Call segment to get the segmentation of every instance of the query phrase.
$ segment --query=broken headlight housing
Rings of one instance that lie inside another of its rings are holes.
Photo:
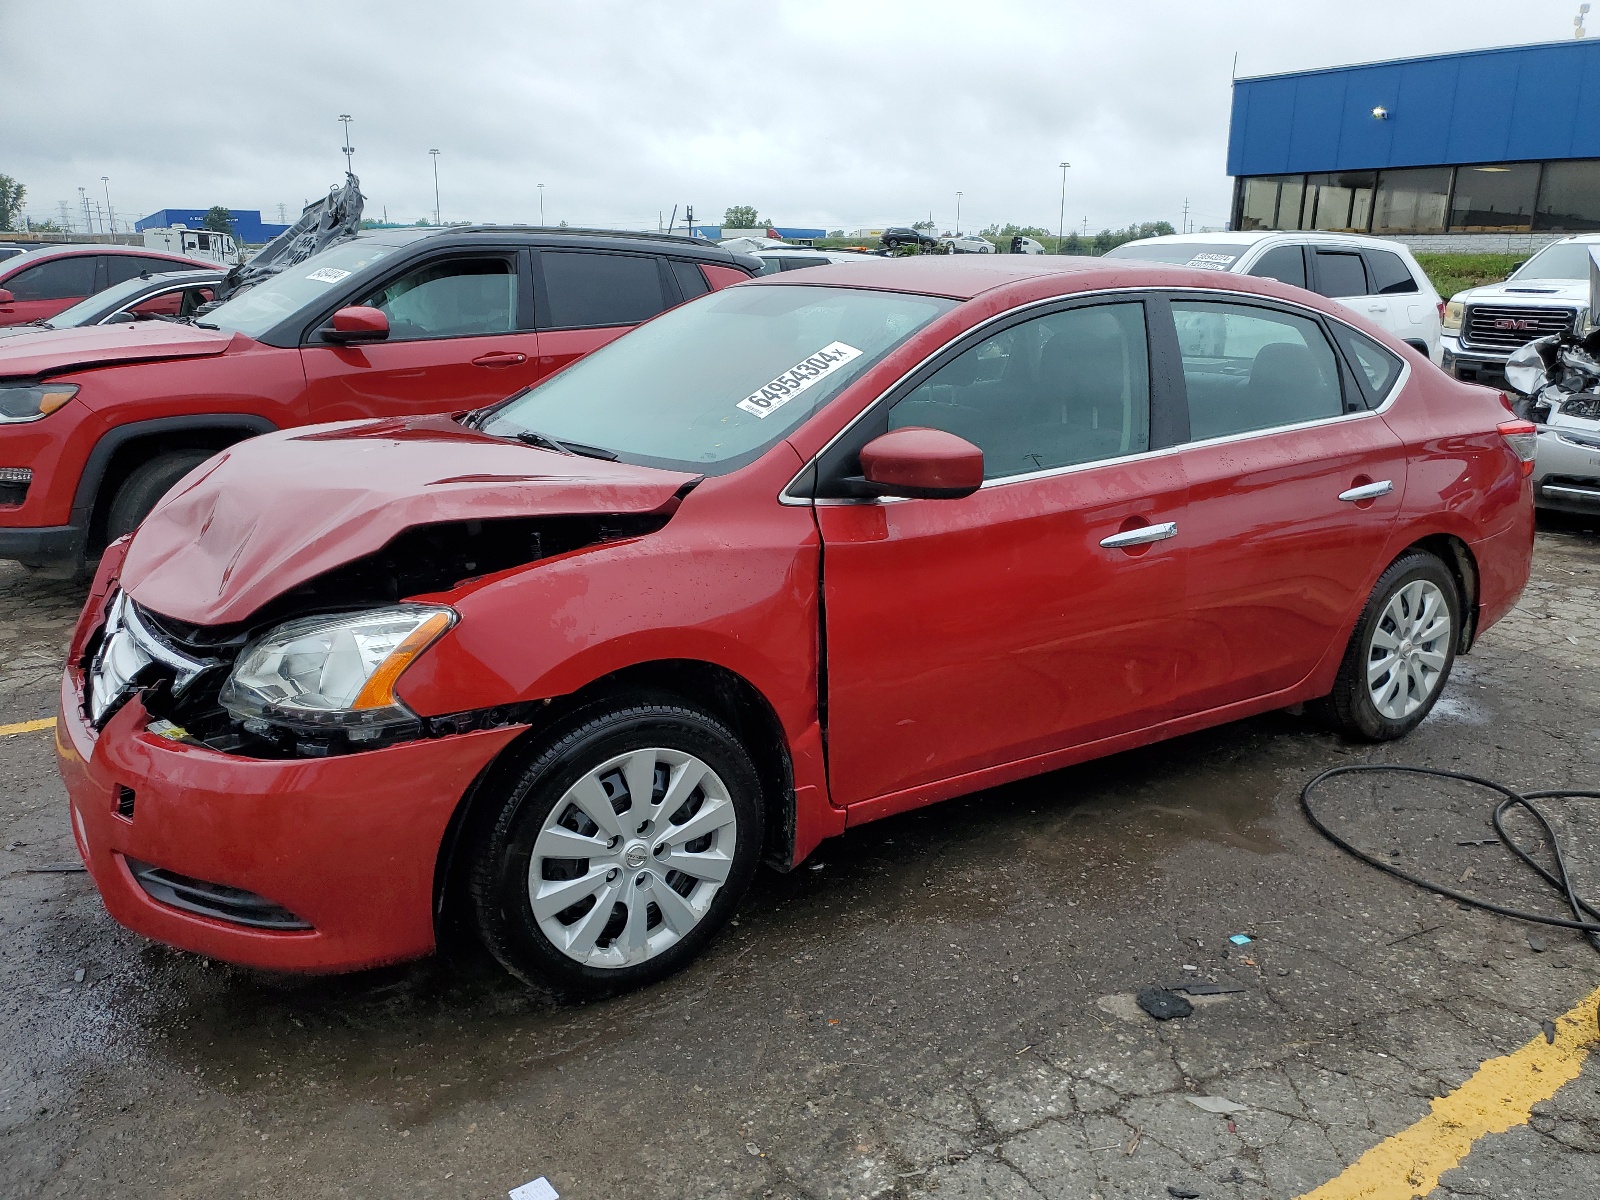
[[[78,393],[79,389],[75,384],[47,384],[37,385],[0,384],[0,423],[24,423],[38,420],[62,407]]]
[[[455,611],[440,606],[403,605],[366,612],[295,620],[272,629],[243,649],[218,697],[223,708],[250,727],[257,722],[306,732],[342,730],[353,740],[364,740],[420,721],[393,691],[401,672],[456,621]]]

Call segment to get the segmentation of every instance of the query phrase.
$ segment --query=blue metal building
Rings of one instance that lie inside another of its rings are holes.
[[[1600,40],[1574,40],[1390,61],[1237,80],[1234,84],[1227,170],[1235,179],[1233,229],[1311,229],[1388,234],[1574,231],[1600,229],[1600,84]]]
[[[262,222],[260,210],[242,210],[232,209],[230,214],[234,237],[240,244],[253,245],[263,244],[287,229],[288,225]],[[202,228],[207,209],[171,209],[161,210],[143,218],[136,223],[135,229],[141,233],[147,229],[168,228],[179,225],[192,229]]]

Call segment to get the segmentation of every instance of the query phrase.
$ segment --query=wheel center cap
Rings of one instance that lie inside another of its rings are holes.
[[[1414,647],[1410,640],[1404,640],[1401,645],[1401,653],[1406,656],[1409,656],[1412,652]]]
[[[648,847],[642,842],[634,842],[627,847],[622,858],[629,868],[636,869],[642,867],[649,859],[650,853]]]

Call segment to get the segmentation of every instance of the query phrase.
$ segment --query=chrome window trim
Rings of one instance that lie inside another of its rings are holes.
[[[186,291],[196,287],[209,287],[214,288],[220,285],[220,281],[213,283],[196,283],[178,284],[151,292],[130,301],[109,313],[95,324],[103,324],[112,317],[117,316],[149,301],[176,292]]]
[[[1209,298],[1213,302],[1231,302],[1216,299],[1218,293],[1247,301],[1253,299],[1298,310],[1311,317],[1334,321],[1369,340],[1372,336],[1336,315],[1295,301],[1217,289],[1164,286],[1144,286],[1093,291],[1048,297],[996,315],[956,335],[926,355],[883,390],[817,451],[778,493],[778,502],[786,506],[849,505],[899,503],[912,497],[818,498],[791,495],[791,491],[828,451],[891,394],[929,362],[972,334],[1020,313],[1062,301],[1106,296],[1163,295],[1174,301],[1180,297]],[[1411,377],[1412,365],[1399,355],[1400,369],[1379,404],[1374,408],[1306,421],[1178,444],[1170,447],[985,480],[978,489],[1055,477],[1090,469],[1161,456],[1197,447],[1208,447],[1384,414],[1391,406]],[[1330,340],[1330,347],[1341,362],[1346,360],[1343,350]],[[1221,277],[1238,272],[1217,272]]]

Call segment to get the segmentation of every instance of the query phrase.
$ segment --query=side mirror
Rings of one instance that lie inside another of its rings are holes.
[[[129,311],[123,311],[114,314],[104,320],[102,324],[109,325],[127,323],[134,323],[137,319],[134,313]]]
[[[342,344],[383,341],[391,334],[387,316],[381,310],[366,306],[348,306],[334,312],[330,325],[320,331],[324,339]]]
[[[0,289],[0,305],[7,305],[15,303],[14,295],[9,291],[4,289]]]
[[[984,472],[983,452],[979,447],[951,433],[930,428],[906,427],[888,432],[872,440],[861,451],[863,478],[870,494],[933,499],[955,499],[971,495],[982,485]]]

